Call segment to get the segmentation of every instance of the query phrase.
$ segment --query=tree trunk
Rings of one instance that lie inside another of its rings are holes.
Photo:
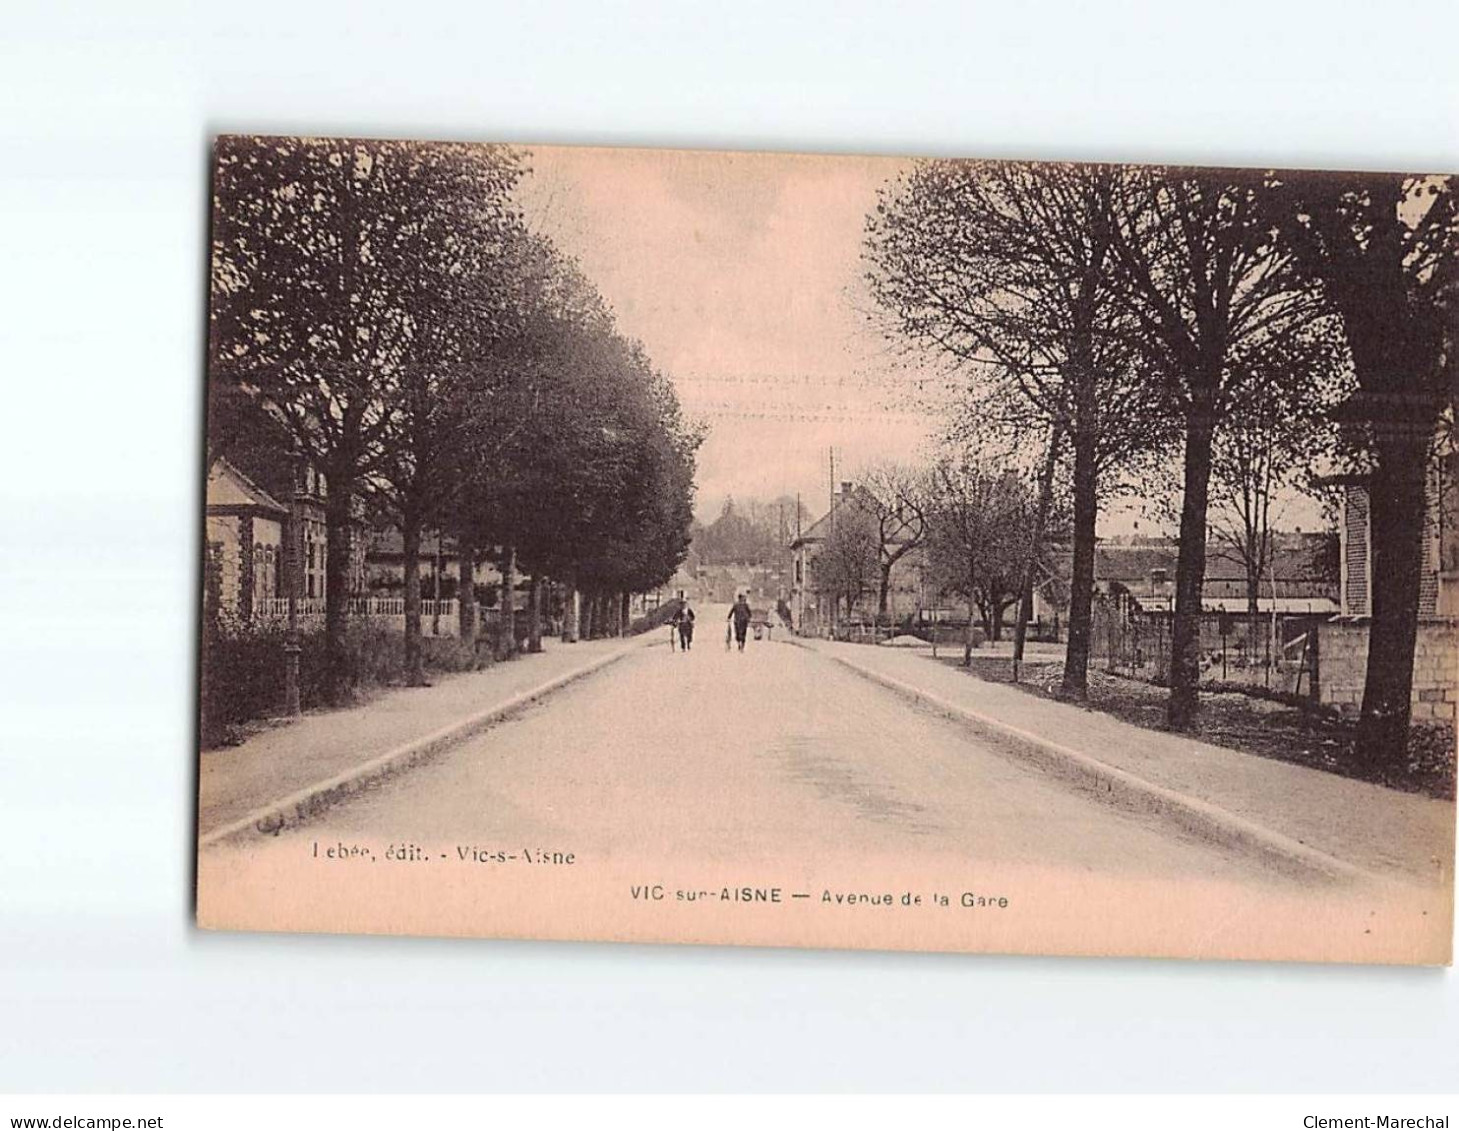
[[[581,592],[575,585],[569,589],[564,607],[563,628],[563,634],[562,638],[565,643],[576,643],[580,638]]]
[[[1018,681],[1024,656],[1028,623],[1032,619],[1034,586],[1038,563],[1043,551],[1044,534],[1052,501],[1053,482],[1063,430],[1056,424],[1052,430],[1046,450],[1044,464],[1040,474],[1034,525],[1020,589],[1018,614],[1016,619],[1013,652],[1013,680]]]
[[[892,570],[892,563],[886,562],[880,565],[879,591],[878,596],[878,621],[884,621],[888,615],[890,580],[890,574]]]
[[[516,575],[516,551],[514,546],[505,547],[502,568],[502,588],[501,611],[502,638],[500,648],[503,658],[514,658],[517,648],[515,609]]]
[[[421,635],[422,630],[420,565],[421,522],[408,510],[402,520],[404,600],[405,615],[404,652],[405,679],[408,686],[419,687],[426,685],[423,663]]]
[[[1261,634],[1261,618],[1259,608],[1260,576],[1260,556],[1253,556],[1255,549],[1250,544],[1246,562],[1247,639],[1248,664],[1254,663]]]
[[[971,663],[974,640],[974,627],[975,605],[973,601],[968,602],[968,618],[965,636],[962,666],[971,668]]]
[[[1095,568],[1096,530],[1098,507],[1096,435],[1090,416],[1081,412],[1082,419],[1076,424],[1074,443],[1073,554],[1066,658],[1061,687],[1061,697],[1083,701],[1087,696],[1087,682],[1092,632],[1092,606]]]
[[[1358,730],[1359,751],[1369,766],[1386,772],[1404,765],[1412,713],[1412,686],[1422,570],[1425,519],[1428,436],[1379,439],[1376,465],[1370,484],[1371,615],[1365,683]]]
[[[353,525],[352,507],[353,481],[345,476],[327,473],[325,591],[325,698],[330,705],[344,705],[352,690],[347,678],[347,631]]]
[[[1012,601],[997,601],[994,606],[993,625],[991,637],[994,642],[999,642],[1002,638],[1003,623],[1006,610]]]
[[[620,605],[618,637],[623,637],[627,635],[630,621],[630,603],[631,595],[626,591],[621,594]]]
[[[475,581],[474,564],[476,549],[473,542],[466,535],[458,535],[458,638],[464,646],[474,652],[479,629],[479,614],[475,591]]]
[[[1187,419],[1182,506],[1172,622],[1170,693],[1167,704],[1167,725],[1174,730],[1188,730],[1193,725],[1198,708],[1198,685],[1200,673],[1200,633],[1204,574],[1206,563],[1207,520],[1214,426],[1213,414],[1197,405]]]
[[[528,650],[532,653],[539,653],[543,652],[542,633],[542,577],[534,571],[530,579],[530,599],[528,623]]]

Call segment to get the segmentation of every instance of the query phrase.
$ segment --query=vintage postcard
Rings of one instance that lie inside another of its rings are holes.
[[[225,136],[213,145],[205,511],[202,521],[197,919],[204,928],[1013,953],[1430,964],[1452,961],[1455,857],[1455,711],[1459,698],[1459,457],[1454,439],[1459,318],[1459,178],[1433,173],[1379,174]]]

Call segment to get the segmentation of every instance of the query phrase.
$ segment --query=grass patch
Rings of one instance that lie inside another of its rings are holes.
[[[1395,770],[1374,770],[1357,755],[1356,720],[1329,707],[1271,693],[1254,694],[1238,685],[1224,685],[1200,690],[1200,710],[1190,737],[1252,755],[1313,768],[1449,801],[1455,798],[1455,733],[1452,724],[1414,724],[1403,765]],[[1166,688],[1091,668],[1088,679],[1088,699],[1084,706],[1151,730],[1165,730]],[[1059,699],[1063,662],[1034,662],[1024,662],[1018,689],[1047,699]],[[941,661],[981,679],[1013,685],[1010,658],[974,655],[970,669],[962,667],[960,656]]]

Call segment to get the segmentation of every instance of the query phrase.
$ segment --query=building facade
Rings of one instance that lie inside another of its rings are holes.
[[[205,532],[208,578],[219,614],[246,624],[252,618],[256,601],[278,595],[283,584],[285,531],[290,510],[228,461],[220,458],[213,464],[207,480]]]
[[[298,580],[295,596],[307,600],[324,598],[329,544],[325,507],[328,487],[324,476],[305,461],[276,456],[269,460],[253,460],[246,471],[233,459],[218,457],[208,471],[205,508],[207,583],[216,590],[219,611],[243,625],[277,612],[273,605],[288,597],[292,539],[298,538]],[[351,596],[365,592],[366,531],[361,507],[351,536],[348,585]]]

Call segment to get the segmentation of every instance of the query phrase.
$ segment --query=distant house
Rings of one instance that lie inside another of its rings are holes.
[[[244,622],[251,619],[256,599],[277,596],[282,586],[285,527],[291,511],[226,459],[215,460],[207,479],[205,528],[208,577],[219,612]]]
[[[220,608],[248,623],[270,600],[287,598],[289,543],[294,531],[299,539],[299,598],[323,599],[325,592],[328,539],[325,506],[327,487],[325,477],[306,461],[276,450],[241,449],[213,461],[207,482],[206,505],[208,567],[219,592]],[[358,506],[348,572],[349,592],[356,595],[364,590],[366,540],[362,506]]]
[[[404,585],[404,537],[396,526],[385,529],[371,531],[368,537],[364,565],[366,589],[372,593],[400,593]],[[438,565],[443,590],[447,596],[454,596],[459,579],[458,548],[455,539],[432,532],[422,534],[419,550],[419,570],[423,595],[429,596],[435,592]],[[476,581],[481,584],[487,580],[477,573]]]
[[[399,527],[391,527],[369,533],[363,564],[365,586],[372,595],[402,595],[404,587],[404,539]],[[460,555],[456,538],[427,531],[421,536],[418,564],[422,596],[428,599],[436,595],[438,578],[441,596],[446,599],[457,598],[460,576]],[[501,587],[503,577],[492,553],[480,552],[474,564],[473,578],[475,585]],[[528,585],[528,578],[519,571],[517,585],[519,592]],[[523,608],[523,599],[519,596],[516,608]]]
[[[670,599],[687,598],[693,601],[701,600],[701,582],[702,568],[698,563],[698,557],[691,549],[684,561],[679,564],[670,580],[660,589],[659,599]]]
[[[1258,613],[1294,613],[1329,615],[1338,612],[1338,578],[1334,572],[1335,534],[1273,531],[1271,556],[1261,578],[1257,603]],[[1179,546],[1173,538],[1104,539],[1096,546],[1094,575],[1096,593],[1132,598],[1143,612],[1156,615],[1172,613]],[[1248,608],[1246,565],[1211,538],[1208,542],[1202,593],[1203,613],[1244,613]],[[1058,576],[1064,583],[1059,592],[1066,595],[1072,570],[1072,551],[1065,549],[1054,555]],[[1036,593],[1036,615],[1054,604],[1041,592]],[[1063,613],[1067,598],[1053,606]]]
[[[828,623],[832,617],[834,599],[817,578],[817,560],[837,522],[863,523],[875,531],[880,504],[866,487],[843,481],[827,512],[791,540],[792,566],[788,600],[797,629]],[[920,608],[922,599],[922,564],[919,550],[912,550],[898,561],[892,572],[888,601],[888,612],[894,619]],[[868,618],[875,614],[876,589],[874,584],[855,604],[855,611]]]
[[[1248,656],[1269,650],[1274,630],[1283,647],[1301,640],[1302,634],[1338,613],[1337,538],[1336,533],[1272,532],[1272,551],[1261,577],[1256,602],[1259,624],[1247,620],[1249,604],[1245,563],[1213,537],[1208,543],[1201,604],[1200,637],[1202,650],[1220,654],[1228,644]],[[1158,667],[1172,630],[1179,548],[1177,540],[1158,536],[1102,539],[1096,547],[1094,566],[1094,653],[1127,663],[1134,652]],[[1072,552],[1062,547],[1051,556],[1051,571],[1040,578],[1035,588],[1033,636],[1039,639],[1063,639],[1067,629]]]

